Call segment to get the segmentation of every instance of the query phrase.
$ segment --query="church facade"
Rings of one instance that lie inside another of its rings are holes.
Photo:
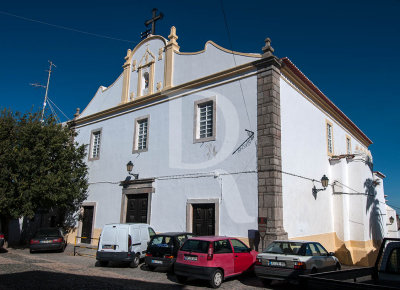
[[[172,27],[168,39],[152,34],[127,53],[121,74],[110,87],[100,87],[87,107],[70,122],[78,133],[76,142],[88,145],[89,196],[82,206],[83,218],[71,236],[98,238],[103,226],[108,223],[143,222],[151,224],[157,232],[176,231],[189,231],[199,235],[220,235],[235,236],[247,241],[251,232],[258,231],[262,247],[271,240],[285,238],[314,240],[323,243],[329,251],[334,251],[344,263],[365,265],[371,262],[378,242],[387,234],[385,201],[383,187],[384,174],[373,171],[371,152],[367,149],[372,141],[342,112],[287,58],[277,58],[268,38],[260,54],[242,53],[227,50],[210,41],[206,43],[204,50],[193,53],[181,52],[177,40],[176,29]],[[327,186],[322,186],[320,178],[325,175],[329,179]]]

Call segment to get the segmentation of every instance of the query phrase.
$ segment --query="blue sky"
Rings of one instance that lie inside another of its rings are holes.
[[[260,53],[266,37],[270,37],[277,57],[289,57],[374,143],[370,146],[374,159],[374,169],[383,172],[387,177],[384,182],[385,190],[391,205],[397,206],[400,212],[400,158],[396,148],[400,138],[399,98],[400,36],[400,0],[368,1],[231,1],[223,0],[233,48],[237,51]],[[144,21],[151,17],[151,10],[155,7],[164,13],[164,19],[158,22],[156,33],[167,37],[171,26],[176,25],[180,50],[188,52],[201,50],[207,40],[212,40],[223,47],[230,48],[229,40],[220,1],[74,1],[11,1],[3,0],[0,9],[0,106],[22,111],[41,108],[45,91],[28,85],[35,82],[46,84],[47,77],[48,59],[56,64],[49,88],[49,97],[68,116],[72,118],[76,108],[84,109],[100,85],[108,86],[120,75],[127,48],[133,48],[140,40],[140,33],[145,30]],[[26,18],[51,24],[47,25],[21,18]],[[103,35],[111,38],[95,36],[91,34]],[[73,30],[79,30],[89,33],[80,33]],[[60,26],[70,28],[61,30]]]

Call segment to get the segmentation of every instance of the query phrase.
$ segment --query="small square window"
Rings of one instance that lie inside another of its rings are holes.
[[[101,134],[101,129],[96,129],[91,132],[90,148],[89,155],[89,160],[95,160],[99,159],[100,155]]]
[[[149,117],[147,116],[135,119],[135,125],[134,144],[133,153],[145,151],[147,151],[148,147],[148,137]]]
[[[194,142],[200,142],[211,141],[215,140],[216,132],[216,123],[215,125],[216,119],[216,107],[215,98],[209,98],[211,99],[202,100],[195,102],[195,117],[194,138]]]

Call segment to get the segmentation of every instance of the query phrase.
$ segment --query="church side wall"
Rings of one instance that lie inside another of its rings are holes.
[[[368,188],[368,183],[374,180],[370,166],[370,159],[368,150],[349,132],[342,127],[336,120],[317,107],[282,75],[280,83],[281,93],[282,151],[282,178],[283,194],[284,226],[289,238],[315,240],[320,242],[330,251],[334,251],[344,264],[350,264],[369,265],[373,259],[375,252],[375,240],[379,238],[379,232],[384,233],[380,217],[376,215],[378,211],[382,213],[383,193],[378,191],[374,188],[370,189],[375,194],[370,201],[366,195]],[[328,155],[326,126],[327,122],[331,124],[333,129],[333,155],[347,154],[346,138],[351,138],[351,152],[357,155],[352,159],[328,160],[332,157]],[[329,178],[329,185],[326,190],[313,195],[311,187],[323,188],[319,181],[324,174]]]
[[[244,129],[251,130],[256,133],[256,88],[257,78],[254,74],[241,80],[250,120],[249,122],[238,81],[191,93],[189,90],[184,97],[158,103],[112,118],[85,125],[78,126],[77,143],[89,145],[92,130],[101,129],[100,159],[96,160],[88,160],[89,172],[89,196],[85,203],[96,203],[96,211],[94,219],[94,234],[99,234],[103,226],[108,223],[120,222],[122,190],[120,183],[127,177],[126,164],[130,161],[134,163],[133,173],[139,173],[139,179],[155,178],[153,185],[155,191],[151,195],[151,206],[150,223],[157,232],[187,230],[188,203],[198,200],[216,202],[219,211],[218,234],[235,236],[246,239],[249,229],[257,229],[257,174],[255,137],[253,141],[239,152],[232,154],[249,136]],[[216,98],[216,140],[202,143],[193,143],[194,102],[209,98]],[[149,116],[148,150],[140,153],[132,153],[133,147],[135,118]]]
[[[304,178],[311,178],[319,181],[324,174],[330,176],[329,171],[330,167],[327,154],[326,138],[325,134],[326,116],[281,78],[280,84],[281,92],[281,114],[282,136],[282,171],[286,172],[282,174],[283,192],[284,226],[288,234],[289,238],[325,234],[333,232],[331,189],[318,193],[316,199],[312,193],[313,182]],[[315,182],[316,187],[320,188],[322,184]],[[301,178],[293,175],[305,177]]]

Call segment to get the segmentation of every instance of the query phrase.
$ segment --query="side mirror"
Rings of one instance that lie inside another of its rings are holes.
[[[329,251],[328,256],[335,256],[334,252],[330,252]]]

